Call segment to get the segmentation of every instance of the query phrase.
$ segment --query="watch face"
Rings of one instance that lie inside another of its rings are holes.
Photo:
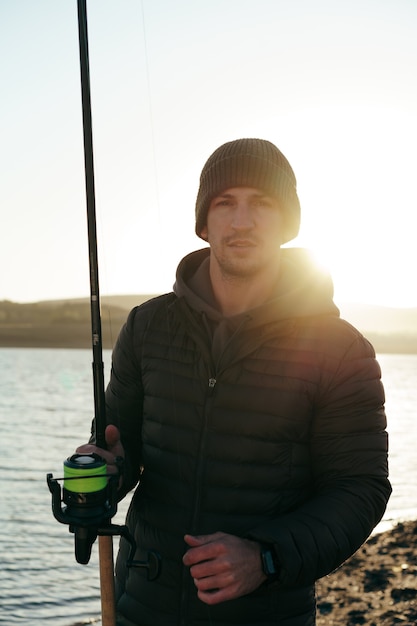
[[[264,549],[261,553],[263,569],[264,573],[268,576],[275,575],[277,572],[274,561],[273,552],[269,549]]]

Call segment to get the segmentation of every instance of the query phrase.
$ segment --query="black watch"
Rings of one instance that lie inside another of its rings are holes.
[[[267,582],[272,582],[278,579],[279,575],[279,567],[275,551],[271,544],[261,544],[261,555],[262,569],[264,573],[267,577]]]

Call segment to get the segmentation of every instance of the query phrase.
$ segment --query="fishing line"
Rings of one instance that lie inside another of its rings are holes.
[[[126,527],[110,524],[117,510],[117,491],[122,461],[117,459],[118,474],[108,478],[106,461],[97,454],[75,454],[64,461],[64,485],[61,493],[60,479],[54,479],[52,474],[47,474],[47,484],[52,496],[52,511],[56,520],[69,526],[70,532],[74,533],[76,560],[83,565],[89,562],[93,543],[100,536],[99,550],[102,621],[103,626],[114,626],[116,622],[112,536],[119,535],[125,537],[130,544],[131,550],[126,567],[147,568],[148,580],[159,575],[159,556],[152,552],[148,552],[148,562],[134,561],[136,543]],[[106,449],[105,431],[106,427],[106,413],[104,383],[104,368],[102,350],[102,333],[99,288],[93,151],[88,39],[86,0],[77,0],[83,127],[85,179],[87,214],[90,281],[90,301],[93,368],[95,443],[99,448]]]
[[[160,196],[160,191],[156,153],[155,130],[153,111],[151,81],[148,48],[148,43],[144,4],[144,0],[141,1],[142,26],[144,46],[144,52],[149,108],[150,129],[152,148],[152,154],[155,182],[158,222],[159,226],[158,230],[159,234],[163,232],[162,215]],[[180,450],[181,428],[179,420],[177,395],[174,372],[175,368],[175,360],[174,349],[172,344],[173,330],[171,326],[169,305],[166,303],[165,307],[166,325],[169,342],[170,364],[170,385],[173,401],[172,405],[173,421],[176,426],[176,435],[175,439],[177,471],[179,476],[184,475],[184,467],[186,463]]]
[[[150,72],[148,48],[147,32],[144,5],[144,1],[141,0],[142,27],[144,47],[144,54],[149,107],[150,133],[151,134],[152,154],[155,181],[156,199],[159,229],[159,233],[163,232],[162,225],[162,215],[160,199],[160,192],[158,170],[156,156],[155,127],[154,123]],[[169,339],[169,350],[172,355],[170,360],[171,364],[170,370],[171,386],[171,391],[174,401],[172,406],[174,417],[174,421],[177,426],[177,433],[181,432],[179,426],[177,410],[176,391],[173,368],[174,360],[172,341],[172,334],[169,317],[170,315],[168,304],[166,304],[166,315],[167,331]],[[177,448],[176,456],[180,474],[181,476],[182,472],[181,467],[183,463],[178,441],[176,444]]]
[[[148,47],[147,38],[146,22],[145,17],[144,4],[143,0],[141,0],[142,27],[144,47],[144,55],[146,75],[146,81],[148,94],[149,110],[149,120],[151,140],[152,150],[152,159],[154,172],[156,196],[156,201],[159,225],[161,223],[161,211],[159,187],[158,172],[156,157],[156,148],[154,126],[153,109],[152,100],[151,83],[149,65]]]
[[[146,87],[148,95],[149,111],[149,125],[151,141],[153,170],[155,185],[156,205],[159,227],[161,224],[161,215],[159,194],[158,173],[156,157],[156,149],[151,91],[151,83],[148,56],[148,49],[144,2],[141,0],[141,13],[142,23],[143,45],[143,49],[145,65]],[[102,317],[106,314],[108,322],[110,344],[112,349],[114,348],[116,337],[113,331],[112,315],[109,306],[102,306]],[[108,277],[106,257],[105,252],[107,247],[103,247],[104,252],[103,256],[104,270],[104,275]],[[102,222],[98,218],[98,225],[100,229],[100,233],[104,241],[105,238],[102,229]],[[100,195],[100,188],[97,194]]]

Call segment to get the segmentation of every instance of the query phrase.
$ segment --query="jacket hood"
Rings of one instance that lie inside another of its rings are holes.
[[[329,274],[319,267],[308,250],[301,248],[282,248],[280,262],[281,266],[279,278],[275,291],[270,300],[251,310],[237,316],[235,321],[245,317],[247,326],[254,327],[268,323],[309,316],[322,315],[328,315],[339,316],[339,310],[333,302],[333,283]],[[178,266],[174,288],[174,293],[180,298],[184,298],[190,307],[200,313],[204,313],[208,318],[214,321],[221,321],[223,317],[217,306],[211,285],[209,274],[209,265],[210,249],[208,247],[191,253],[184,257]]]

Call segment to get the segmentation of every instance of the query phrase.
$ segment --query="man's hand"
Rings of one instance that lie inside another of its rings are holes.
[[[257,588],[267,579],[262,569],[259,543],[220,532],[212,534],[203,536],[185,535],[184,539],[190,548],[183,557],[184,564],[190,567],[190,572],[198,591],[198,597],[204,602],[211,605],[240,597],[253,591]]]
[[[124,458],[124,449],[120,440],[120,433],[117,427],[113,425],[107,425],[105,432],[105,438],[107,446],[107,451],[92,444],[88,443],[80,446],[76,449],[76,453],[80,454],[84,453],[88,454],[95,453],[102,457],[106,461],[108,473],[113,474],[118,473],[118,469],[115,461],[118,456]]]

